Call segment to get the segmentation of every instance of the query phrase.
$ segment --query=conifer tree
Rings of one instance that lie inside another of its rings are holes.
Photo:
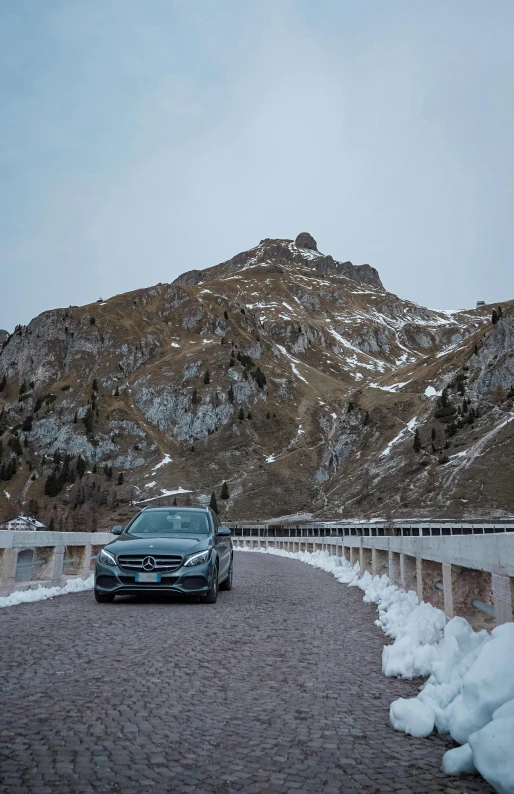
[[[498,313],[496,309],[493,309],[491,319],[491,321],[493,325],[497,324],[499,317]]]
[[[220,498],[225,500],[229,498],[229,490],[227,482],[225,481],[222,486],[220,493]]]
[[[244,408],[241,406],[239,410],[238,417],[240,421],[244,420],[245,419]]]
[[[79,479],[80,477],[81,480],[85,473],[86,469],[86,464],[84,460],[80,454],[79,455],[77,461],[77,472]]]
[[[227,321],[228,319],[228,313],[226,309],[224,312],[224,317]]]
[[[118,476],[118,478],[117,482],[118,486],[122,486],[124,483],[124,476],[123,472],[120,472]]]
[[[53,498],[57,496],[59,492],[59,484],[55,468],[48,476],[45,481],[44,492],[46,496]]]
[[[0,392],[3,392],[5,388],[6,384],[6,376],[5,373],[0,381]]]
[[[250,420],[252,419],[252,415],[250,409],[247,414],[247,419]]]
[[[196,388],[193,389],[192,398],[192,404],[194,405],[198,404],[199,400],[198,397],[198,393]]]
[[[204,384],[208,385],[211,381],[210,373],[209,370],[206,370],[204,376]]]
[[[210,502],[210,507],[217,515],[218,513],[218,508],[216,498],[214,491],[213,491],[211,495]]]
[[[413,447],[415,452],[418,453],[421,451],[421,440],[419,434],[419,430],[420,429],[416,428],[414,436]]]
[[[228,391],[228,398],[230,403],[234,403],[235,397],[233,387],[231,383],[229,390]]]

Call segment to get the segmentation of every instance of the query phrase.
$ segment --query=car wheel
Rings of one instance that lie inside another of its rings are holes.
[[[219,590],[229,591],[232,589],[233,575],[233,559],[231,559],[229,570],[228,574],[226,578],[219,586]]]
[[[210,589],[205,597],[205,603],[212,604],[216,603],[218,594],[218,568],[216,567],[214,572],[212,585]]]
[[[99,603],[110,603],[114,602],[115,594],[103,593],[98,592],[95,588],[94,593],[95,600]]]

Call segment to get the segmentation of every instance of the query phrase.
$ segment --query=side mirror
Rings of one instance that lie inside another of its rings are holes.
[[[123,528],[121,525],[117,525],[112,528],[111,533],[114,535],[121,535],[123,530]]]
[[[217,534],[221,536],[231,536],[231,529],[225,526],[220,526],[217,531]]]

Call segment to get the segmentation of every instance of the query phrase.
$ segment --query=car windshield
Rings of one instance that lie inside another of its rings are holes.
[[[127,531],[128,535],[143,536],[150,535],[154,536],[207,535],[209,531],[209,524],[206,512],[191,510],[169,509],[171,510],[160,510],[146,511],[140,514],[129,527]]]

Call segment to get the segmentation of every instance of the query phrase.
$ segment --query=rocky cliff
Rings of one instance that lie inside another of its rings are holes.
[[[264,519],[305,511],[319,517],[424,513],[431,515],[501,514],[513,510],[511,418],[514,376],[513,303],[504,303],[498,323],[491,324],[491,306],[463,312],[431,311],[386,292],[374,267],[338,262],[318,251],[316,240],[304,232],[294,240],[263,240],[258,246],[216,266],[184,274],[172,284],[161,284],[86,306],[46,312],[14,332],[0,354],[0,426],[2,457],[0,464],[0,510],[6,517],[21,508],[66,527],[109,521],[111,512],[122,521],[137,504],[159,499],[206,499],[226,481],[231,495],[220,507],[230,519]]]

